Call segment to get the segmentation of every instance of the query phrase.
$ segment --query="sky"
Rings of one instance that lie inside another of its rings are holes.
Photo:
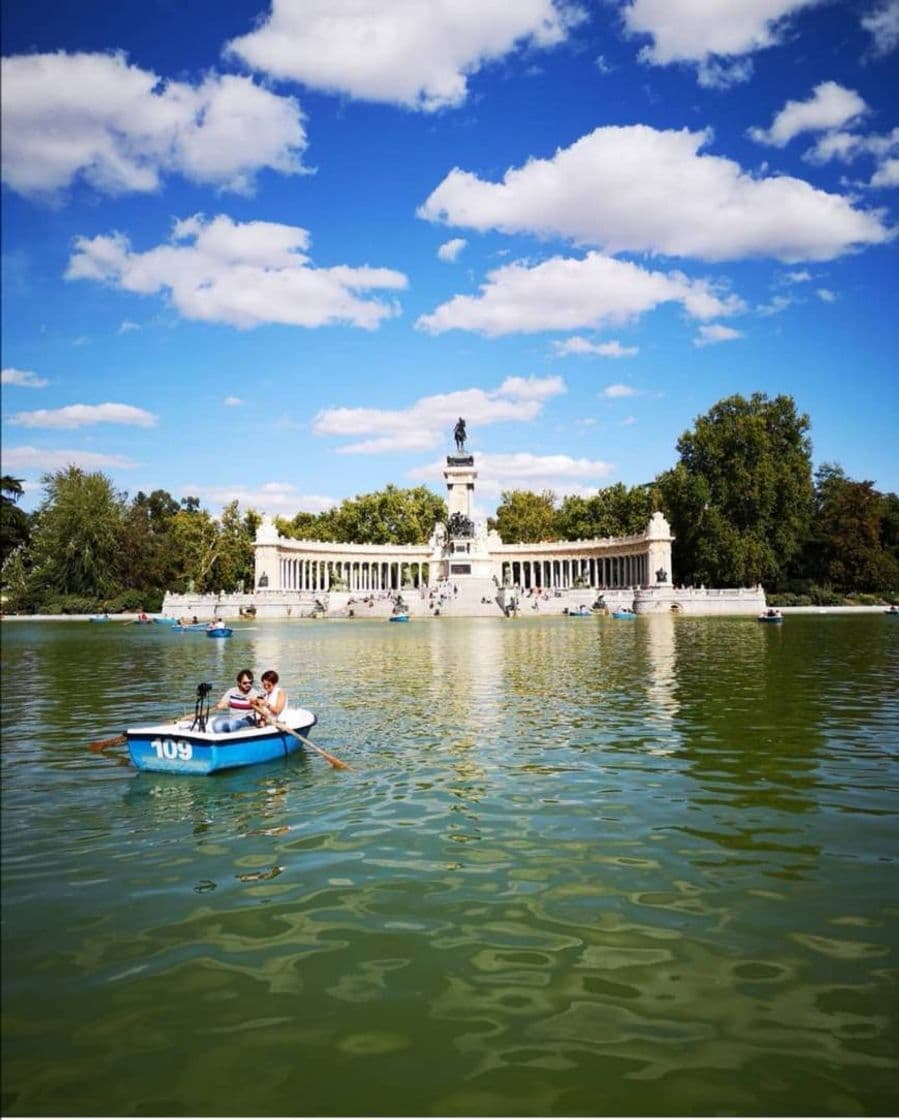
[[[6,1],[2,10],[2,472],[24,480],[26,510],[42,500],[41,475],[73,465],[103,472],[128,496],[163,488],[179,499],[193,495],[216,516],[226,502],[287,518],[395,484],[445,491],[442,472],[457,417],[464,416],[477,468],[476,515],[490,516],[507,489],[588,495],[614,483],[643,484],[677,463],[677,439],[724,396],[789,394],[809,417],[814,466],[838,462],[850,477],[899,493],[899,267],[899,0],[270,0],[154,0]]]

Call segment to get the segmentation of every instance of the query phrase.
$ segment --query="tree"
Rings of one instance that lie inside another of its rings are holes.
[[[556,532],[558,538],[567,540],[604,538],[636,534],[644,531],[655,508],[653,490],[646,486],[637,486],[630,488],[619,482],[601,490],[591,497],[565,496],[556,516]]]
[[[0,564],[4,563],[9,555],[28,539],[30,530],[30,518],[17,504],[24,493],[22,480],[4,474],[0,480],[0,541],[2,541],[2,554],[0,554]]]
[[[87,473],[75,466],[42,477],[46,496],[38,510],[31,545],[31,582],[37,591],[104,599],[117,591],[120,585],[121,565],[120,541],[125,498],[114,489],[108,477],[99,472]]]
[[[234,500],[224,507],[219,524],[217,557],[215,562],[213,579],[218,588],[230,591],[235,590],[239,586],[252,587],[254,575],[254,542],[255,530],[251,533],[248,521],[240,518],[238,501]]]
[[[530,491],[515,490],[502,492],[501,501],[497,507],[496,518],[491,520],[491,527],[495,527],[504,543],[531,543],[558,539],[555,504],[557,496],[551,491],[545,490],[539,495]]]
[[[872,592],[896,586],[899,569],[893,547],[895,535],[893,495],[883,495],[875,489],[871,481],[850,480],[839,465],[826,463],[815,474],[815,513],[814,526],[806,551],[806,562],[813,577],[842,591]]]
[[[190,584],[197,591],[203,593],[222,589],[215,586],[214,566],[218,557],[219,534],[217,525],[208,512],[200,509],[190,510],[182,508],[174,516],[171,523],[170,540],[176,571],[171,590],[185,592]]]
[[[344,502],[334,511],[326,511],[322,518],[331,522],[334,534],[333,540],[351,543],[398,544],[424,544],[429,538],[436,522],[446,520],[446,503],[424,486],[410,489],[400,489],[390,484],[384,490],[357,496]]]
[[[125,514],[122,531],[123,581],[128,588],[166,590],[177,576],[177,568],[170,539],[172,521],[180,508],[178,503],[166,490],[156,489],[149,496],[140,490],[132,500]]]
[[[656,480],[676,538],[674,561],[677,577],[687,582],[721,586],[763,583],[773,587],[786,576],[791,560],[799,554],[807,534],[812,513],[811,451],[808,416],[797,414],[792,397],[782,395],[772,399],[757,392],[748,400],[736,394],[719,402],[677,441],[680,463]]]

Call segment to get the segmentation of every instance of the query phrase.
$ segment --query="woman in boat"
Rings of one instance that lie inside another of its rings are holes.
[[[232,732],[255,726],[255,716],[253,710],[253,702],[259,698],[259,694],[253,687],[253,673],[248,669],[243,669],[236,675],[237,686],[228,689],[216,705],[216,710],[229,710],[230,716],[216,716],[212,723],[212,731],[217,732]]]
[[[261,675],[263,693],[262,697],[255,700],[252,705],[259,717],[257,721],[258,725],[264,725],[279,717],[287,705],[287,695],[285,690],[278,684],[279,676],[275,670],[268,670]]]

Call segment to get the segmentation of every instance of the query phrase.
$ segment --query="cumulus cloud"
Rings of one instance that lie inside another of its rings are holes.
[[[19,470],[37,470],[42,472],[52,472],[65,469],[73,465],[89,471],[108,469],[134,469],[138,464],[126,456],[87,451],[79,449],[66,450],[62,449],[56,450],[24,446],[10,448],[4,448],[2,454],[2,468],[4,472]]]
[[[490,61],[499,59],[521,46],[551,48],[564,40],[570,26],[582,18],[579,9],[563,0],[458,0],[448,3],[437,0],[329,0],[273,0],[268,16],[254,31],[231,41],[225,49],[256,69],[315,88],[364,100],[390,103],[428,112],[461,104],[468,94],[467,78]]]
[[[455,238],[445,242],[438,247],[437,254],[439,259],[446,262],[452,262],[456,260],[460,253],[465,248],[467,241],[462,238]]]
[[[196,496],[213,508],[222,508],[235,500],[242,508],[255,510],[272,515],[293,516],[300,511],[317,514],[340,504],[336,499],[327,496],[302,494],[292,484],[274,481],[253,488],[240,484],[229,486],[209,486],[193,483],[181,488],[182,493]]]
[[[796,136],[807,131],[824,131],[837,129],[865,114],[868,110],[866,103],[855,91],[846,88],[833,81],[825,81],[815,87],[810,98],[804,101],[790,101],[777,113],[768,129],[757,127],[749,129],[749,135],[757,142],[783,148]]]
[[[899,0],[887,0],[861,18],[861,25],[873,37],[875,54],[884,55],[890,53],[899,45]]]
[[[816,290],[816,294],[821,301],[827,303],[835,303],[838,297],[832,290],[825,288],[820,288]]]
[[[664,0],[632,0],[622,9],[625,26],[630,34],[649,36],[651,41],[640,52],[641,61],[662,65],[673,63],[707,63],[715,56],[733,60],[773,45],[781,40],[791,17],[818,0]],[[742,76],[749,76],[745,65]]]
[[[721,324],[709,324],[700,326],[698,334],[694,339],[694,346],[703,347],[737,339],[743,337],[742,332]]]
[[[39,376],[35,373],[31,371],[24,371],[9,367],[2,370],[2,384],[12,386],[32,388],[42,388],[48,385],[48,380]]]
[[[871,178],[870,186],[874,188],[882,188],[895,187],[899,186],[899,158],[890,158],[885,160]]]
[[[599,395],[608,399],[617,399],[628,398],[640,395],[640,391],[630,386],[620,383],[607,385]]]
[[[736,161],[699,153],[712,140],[710,131],[662,130],[640,125],[599,127],[549,159],[531,159],[521,167],[509,169],[500,183],[486,181],[467,171],[453,169],[417,211],[426,220],[476,229],[561,237],[613,253],[628,251],[692,257],[715,261],[768,256],[787,261],[831,259],[860,246],[887,241],[891,235],[878,214],[854,208],[852,200],[814,188],[803,180],[784,175],[761,178],[743,172]]]
[[[11,56],[2,60],[2,153],[3,181],[20,194],[52,194],[69,186],[79,175],[101,192],[112,194],[156,191],[164,174],[179,173],[191,181],[243,193],[252,190],[256,173],[265,167],[290,175],[304,170],[301,158],[307,143],[300,107],[294,98],[275,95],[246,76],[209,74],[199,86],[161,79],[154,73],[129,64],[124,54],[64,53]]]
[[[458,417],[463,416],[469,426],[476,429],[499,422],[525,422],[534,420],[540,415],[545,401],[566,391],[564,382],[559,376],[543,378],[509,377],[495,390],[469,389],[421,398],[408,408],[393,410],[366,408],[333,408],[320,411],[313,420],[313,430],[317,435],[343,437],[371,437],[344,444],[337,449],[340,453],[355,454],[428,450],[447,440]]]
[[[169,242],[143,253],[133,251],[127,238],[119,233],[92,238],[78,237],[66,274],[67,280],[88,279],[146,295],[167,292],[174,307],[187,319],[224,323],[246,329],[269,323],[314,327],[335,323],[343,323],[374,330],[383,319],[399,313],[395,304],[361,297],[369,289],[405,289],[407,281],[403,274],[386,268],[340,266],[313,268],[306,251],[310,243],[308,231],[299,227],[260,221],[240,223],[223,214],[211,220],[197,215],[175,223]]]
[[[742,303],[733,296],[719,295],[707,280],[691,280],[679,272],[649,271],[636,264],[590,252],[582,259],[555,257],[533,267],[518,261],[489,273],[479,296],[457,295],[417,321],[416,326],[434,335],[458,328],[494,337],[514,333],[600,327],[604,324],[626,322],[666,302],[680,302],[690,316],[702,319],[734,313],[742,309]]]
[[[600,343],[593,343],[581,336],[573,336],[567,339],[553,342],[553,348],[559,356],[580,355],[595,355],[608,358],[618,358],[634,356],[638,353],[638,347],[625,347],[617,340],[611,340]]]
[[[241,406],[245,403],[242,398],[235,396],[228,396],[224,398],[223,405],[230,407],[236,407]]]
[[[10,424],[33,428],[73,429],[103,423],[120,424],[147,428],[157,426],[158,416],[143,409],[125,404],[109,402],[98,405],[75,404],[52,410],[45,409],[18,413],[11,417]]]
[[[580,494],[588,496],[596,492],[598,482],[608,477],[616,468],[613,463],[583,457],[577,458],[565,454],[539,455],[526,453],[496,454],[483,453],[478,455],[478,493],[485,497],[498,498],[506,490],[528,490],[539,492],[546,490],[563,490],[567,494]],[[445,464],[441,459],[409,472],[409,477],[414,480],[427,481],[441,479]]]

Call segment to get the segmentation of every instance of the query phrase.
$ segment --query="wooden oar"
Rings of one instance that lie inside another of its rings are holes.
[[[254,709],[280,731],[291,735],[315,751],[335,768],[340,769],[350,769],[349,765],[323,749],[301,734],[275,718],[260,706],[253,704]]]
[[[90,742],[87,747],[92,751],[98,753],[115,746],[121,745],[127,742],[127,735],[125,732],[109,738]],[[193,713],[186,713],[177,717],[171,721],[176,723],[189,718],[193,718]]]

